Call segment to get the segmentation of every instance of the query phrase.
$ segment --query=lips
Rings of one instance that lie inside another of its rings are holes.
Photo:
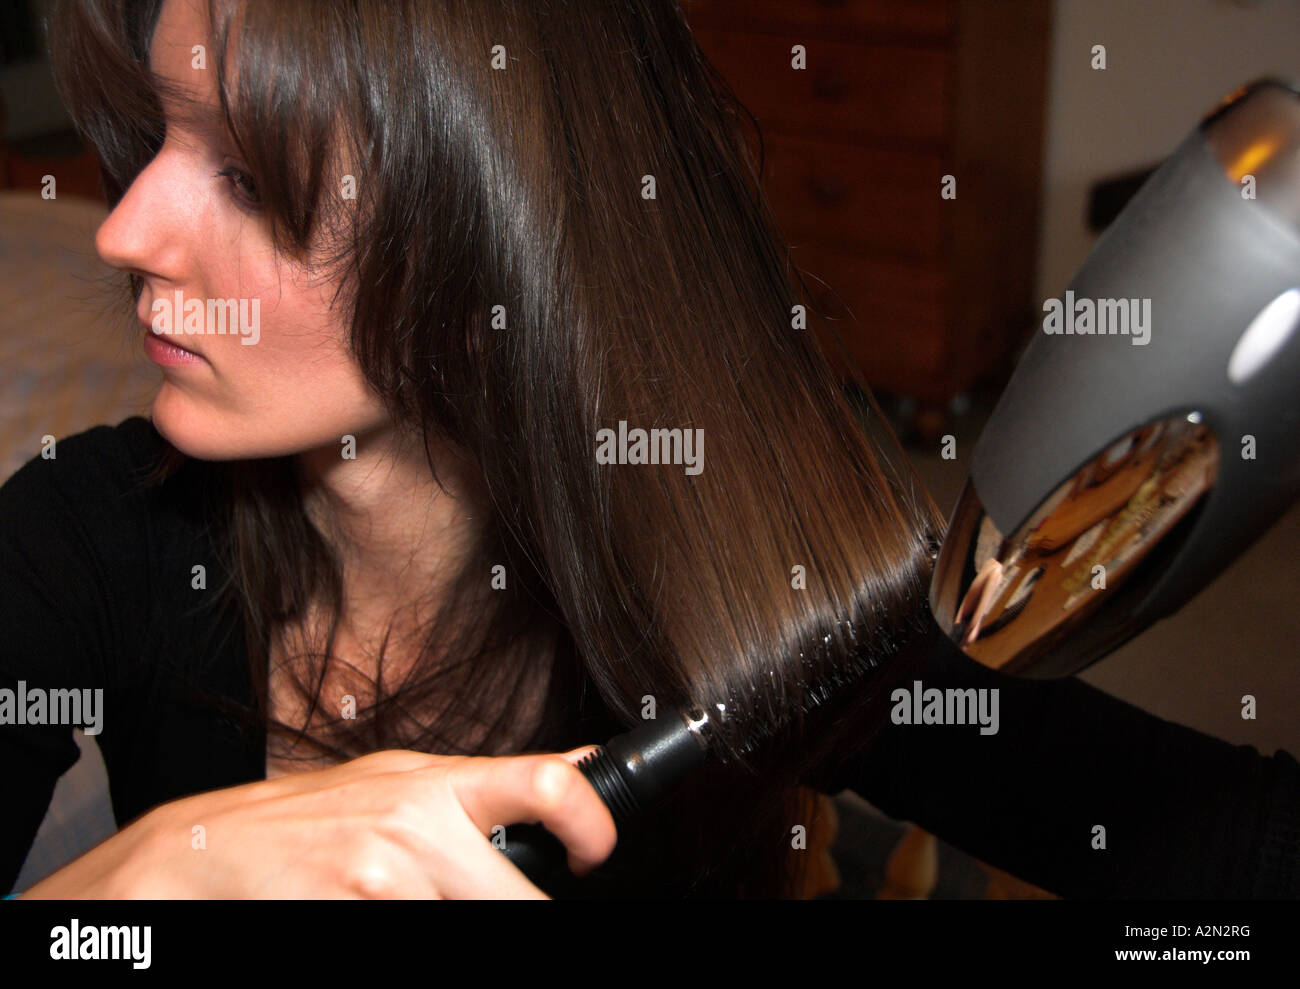
[[[199,357],[203,356],[199,351],[180,342],[183,337],[180,333],[156,333],[153,328],[152,321],[138,316],[138,320],[145,329],[147,335],[155,336],[172,346]]]
[[[144,334],[143,347],[146,356],[155,363],[165,368],[178,368],[186,366],[207,365],[207,359],[193,351],[168,343],[165,334],[159,334],[149,331]]]

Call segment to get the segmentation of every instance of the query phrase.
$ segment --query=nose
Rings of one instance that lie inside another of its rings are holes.
[[[106,264],[145,278],[176,280],[183,271],[185,243],[182,231],[193,206],[185,202],[185,188],[177,162],[165,147],[137,176],[97,231],[94,241],[96,251]]]

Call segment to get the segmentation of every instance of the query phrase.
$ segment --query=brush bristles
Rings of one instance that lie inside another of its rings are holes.
[[[745,757],[755,753],[796,721],[817,710],[855,685],[866,682],[885,665],[877,650],[860,649],[850,630],[853,646],[848,657],[813,679],[795,678],[792,683],[792,694],[782,703],[764,705],[767,710],[759,710],[759,703],[753,702],[748,706],[740,704],[733,697],[727,704],[719,703],[708,709],[705,736],[709,741],[711,755],[724,764],[732,761],[733,756]],[[802,652],[801,665],[808,669],[814,665]],[[891,640],[885,643],[885,656],[891,652],[894,644]],[[828,651],[831,636],[823,640],[822,651]]]

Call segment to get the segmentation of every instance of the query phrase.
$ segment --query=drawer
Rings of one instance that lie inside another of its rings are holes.
[[[763,186],[781,230],[789,243],[814,243],[851,253],[898,255],[920,260],[935,260],[940,256],[943,201],[939,196],[943,164],[939,155],[885,150],[779,135],[766,136]]]
[[[953,0],[681,0],[681,7],[690,25],[720,29],[803,31],[809,35],[854,40],[898,38],[945,39],[954,32],[956,18]]]
[[[791,248],[791,259],[801,270],[815,304],[827,315],[830,324],[842,339],[870,385],[926,397],[925,381],[944,379],[949,328],[947,316],[946,279],[938,267],[819,250]],[[810,326],[818,323],[810,316]]]
[[[945,143],[949,132],[952,67],[949,53],[944,48],[917,44],[860,44],[808,39],[796,34],[765,34],[699,29],[694,32],[702,49],[765,131],[894,144],[909,142],[937,150]],[[791,47],[798,42],[807,46],[807,69],[791,69]]]

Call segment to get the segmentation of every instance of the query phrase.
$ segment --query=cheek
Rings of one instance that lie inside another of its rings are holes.
[[[281,279],[251,279],[246,269],[238,280],[244,292],[256,287],[262,290],[248,296],[248,324],[241,324],[239,335],[203,338],[210,364],[168,375],[154,403],[154,420],[160,432],[182,451],[203,459],[229,459],[280,456],[331,446],[341,449],[343,437],[375,429],[388,421],[381,402],[370,389],[347,344],[342,312],[328,309],[328,293]]]

